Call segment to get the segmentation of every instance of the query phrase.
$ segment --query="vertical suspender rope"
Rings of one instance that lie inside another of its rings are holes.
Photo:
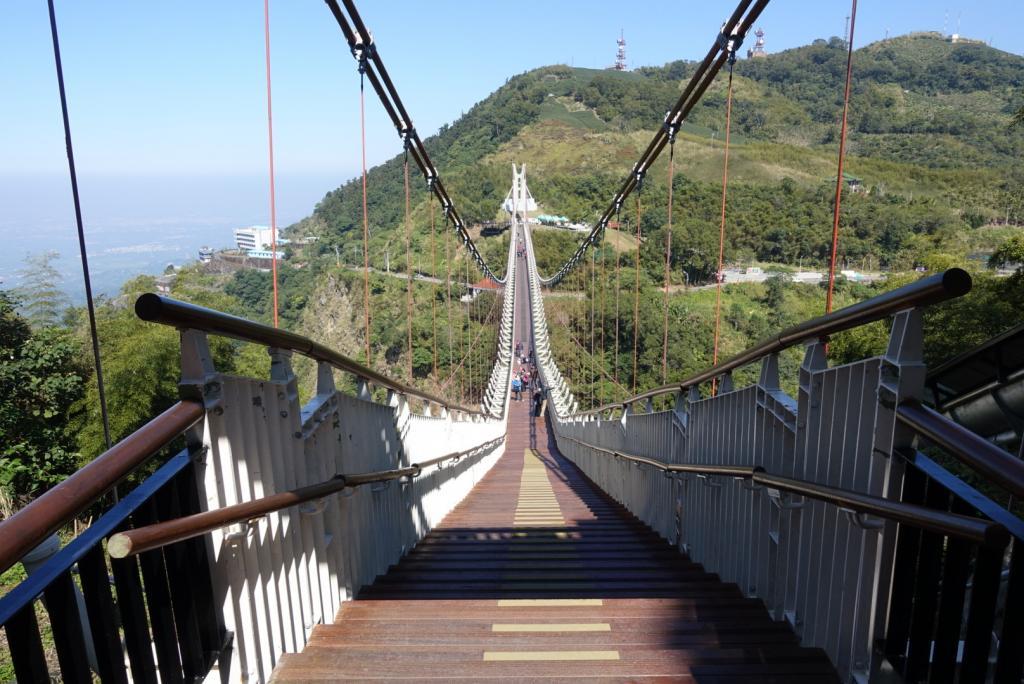
[[[472,401],[473,391],[472,359],[472,319],[471,314],[472,310],[473,298],[472,291],[469,287],[470,279],[469,253],[467,249],[465,265],[465,278],[466,282],[468,299],[466,307],[466,345],[468,388],[468,396],[470,401]]]
[[[452,321],[451,294],[451,260],[452,256],[450,252],[450,232],[448,229],[448,212],[446,206],[445,217],[445,252],[446,274],[446,311],[448,350],[448,369],[449,373],[453,371],[454,363],[453,332]]]
[[[436,257],[436,235],[434,201],[432,193],[428,193],[428,199],[430,219],[431,276],[436,280],[438,272]],[[433,283],[430,288],[430,292],[432,321],[432,342],[433,364],[433,373],[436,380],[438,375],[437,336],[436,305],[436,290]],[[430,182],[432,186],[432,178]]]
[[[461,309],[461,295],[458,307],[458,315],[459,329],[457,332],[459,344],[459,353],[458,355],[460,359],[465,359],[465,339],[462,328],[464,324]],[[465,404],[465,373],[464,366],[460,366],[459,371],[460,401]],[[461,264],[456,264],[456,276],[461,278]],[[456,243],[454,252],[459,253],[459,245]]]
[[[276,329],[279,325],[277,250],[276,201],[274,159],[272,105],[270,40],[269,0],[264,0],[266,81],[268,138],[269,176],[269,195],[271,234],[272,285],[273,297],[273,324]]]
[[[838,245],[841,200],[843,181],[843,174],[849,103],[851,86],[852,68],[853,39],[856,16],[857,0],[852,0],[848,45],[848,56],[845,81],[844,98],[841,127],[835,197],[829,273],[825,313],[832,312],[836,264]]]
[[[606,376],[605,355],[605,341],[604,324],[606,320],[606,308],[605,281],[607,250],[607,239],[601,240],[606,249],[601,253],[600,269],[600,281],[603,285],[600,289],[600,310],[601,324],[598,338],[599,344],[600,367],[602,374]],[[598,393],[598,404],[602,406],[604,402],[603,387],[603,381],[599,384]],[[602,229],[603,233],[602,237],[607,238],[607,230],[606,226]]]
[[[633,337],[633,364],[632,391],[635,396],[637,390],[638,362],[638,336],[640,323],[639,318],[640,263],[641,251],[641,195],[643,176],[638,172],[636,191],[636,236],[637,242],[635,272],[634,303]]]
[[[618,249],[615,249],[615,337],[614,364],[614,371],[613,375],[615,383],[618,385],[619,379],[618,370],[619,364],[620,342],[620,254]],[[622,235],[621,212],[621,204],[616,204],[616,223],[619,234]]]
[[[674,165],[674,147],[676,132],[676,126],[669,125],[669,143],[670,147],[668,173],[668,198],[665,266],[663,312],[663,347],[662,370],[662,384],[667,383],[668,326],[669,322],[669,292],[671,281],[670,277],[673,221],[673,187]]]
[[[112,444],[101,360],[98,334],[88,261],[84,230],[73,149],[57,27],[53,0],[48,0],[48,7],[52,41],[61,106],[67,156],[82,267],[93,355],[96,372],[97,387],[105,444],[108,450]]]
[[[406,299],[408,361],[407,368],[409,383],[413,383],[413,274],[411,250],[411,220],[409,174],[409,141],[406,137],[404,164],[404,184],[405,218],[406,264],[407,276]]]
[[[359,61],[360,85],[360,110],[361,132],[362,162],[362,207],[363,229],[364,283],[364,325],[366,366],[371,366],[370,331],[370,314],[369,271],[369,233],[367,203],[366,139],[365,108],[365,55]]]
[[[595,323],[596,275],[596,247],[592,242],[591,249],[591,277],[590,300],[590,354],[591,376],[591,403],[592,407],[596,406],[595,399],[595,385],[597,377],[595,350]]]
[[[733,91],[733,73],[736,53],[732,51],[729,58],[729,72],[726,107],[726,117],[722,193],[720,220],[718,264],[716,274],[716,294],[713,357],[712,365],[717,365],[720,340],[720,322],[722,283],[722,274],[724,262],[724,243],[726,220],[728,169],[730,144],[731,114]],[[712,394],[717,394],[717,377],[712,379]]]

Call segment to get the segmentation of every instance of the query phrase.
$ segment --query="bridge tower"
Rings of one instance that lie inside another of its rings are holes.
[[[527,186],[525,164],[519,170],[513,162],[512,169],[512,185],[503,203],[502,207],[510,216],[513,223],[519,215],[524,222],[527,218],[527,212],[537,210],[537,204]]]

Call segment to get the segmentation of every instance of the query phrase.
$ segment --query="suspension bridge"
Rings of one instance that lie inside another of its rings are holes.
[[[539,273],[528,214],[534,200],[518,170],[505,201],[511,216],[509,249],[502,270],[487,265],[441,180],[352,1],[326,3],[405,145],[406,228],[410,165],[422,172],[447,228],[483,276],[499,284],[493,366],[477,403],[461,404],[370,367],[369,305],[366,309],[367,358],[360,363],[302,335],[155,294],[143,295],[134,306],[140,319],[180,331],[180,401],[0,524],[0,571],[11,568],[86,509],[102,510],[89,528],[50,556],[0,602],[0,617],[18,681],[294,681],[355,679],[664,679],[699,682],[1020,682],[1024,665],[1024,522],[991,497],[992,487],[1024,497],[1022,460],[950,417],[1009,401],[1003,390],[1020,381],[1019,362],[1008,350],[990,383],[984,360],[1020,335],[1002,338],[929,376],[923,357],[922,311],[971,289],[969,274],[952,269],[775,333],[734,357],[718,359],[707,369],[604,405],[581,402],[554,357],[543,297],[595,249],[632,194],[639,215],[643,179],[665,148],[672,159],[678,127],[741,44],[768,0],[740,1],[655,136],[575,253],[548,277]],[[830,335],[892,318],[886,353],[843,365],[830,364],[826,348]],[[263,345],[271,358],[269,377],[237,377],[219,371],[210,352],[211,335]],[[292,360],[300,355],[317,364],[315,395],[301,405]],[[779,354],[803,347],[795,397],[783,391]],[[523,367],[534,370],[539,397],[519,399],[512,386]],[[47,614],[58,663],[47,662],[39,617]],[[120,482],[145,469],[135,488],[107,496]],[[744,386],[733,375],[752,367],[757,379]],[[727,171],[723,176],[722,230],[726,213]],[[668,292],[671,243],[666,245],[666,299]]]

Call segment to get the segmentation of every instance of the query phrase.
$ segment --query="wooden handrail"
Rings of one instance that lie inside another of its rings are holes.
[[[493,447],[504,440],[504,435],[462,452],[456,452],[402,468],[355,474],[338,474],[326,481],[267,496],[251,501],[224,507],[117,533],[108,538],[107,551],[113,558],[123,558],[188,539],[237,523],[244,523],[286,508],[323,498],[347,488],[399,479],[404,477],[415,478],[426,468],[475,454]]]
[[[946,451],[993,483],[999,485],[1018,498],[1024,497],[1024,462],[1001,448],[929,407],[915,401],[906,401],[898,406],[896,412],[898,420]]]
[[[0,524],[0,572],[7,570],[48,537],[92,504],[167,444],[203,417],[204,411],[202,404],[194,401],[180,401],[153,419],[60,483],[37,498]]]
[[[788,328],[759,342],[746,350],[712,367],[697,373],[679,382],[661,386],[624,400],[577,413],[573,417],[590,415],[618,408],[666,394],[680,392],[736,369],[809,340],[825,338],[830,335],[881,319],[903,310],[933,304],[964,295],[972,289],[971,276],[963,269],[953,268],[866,300]]]
[[[765,487],[825,502],[847,510],[883,518],[946,535],[958,537],[990,547],[1003,548],[1008,544],[1010,535],[1003,525],[977,518],[955,514],[797,479],[773,475],[758,466],[705,465],[693,464],[669,464],[653,459],[629,454],[597,446],[572,437],[562,437],[583,447],[621,459],[651,466],[668,473],[687,473],[708,476],[723,476],[750,480]]]
[[[151,293],[140,295],[135,304],[135,312],[140,319],[184,329],[193,329],[264,345],[270,347],[297,352],[318,361],[326,362],[336,368],[365,379],[375,385],[409,396],[467,414],[484,416],[482,412],[465,407],[401,383],[375,371],[307,337],[211,309]]]

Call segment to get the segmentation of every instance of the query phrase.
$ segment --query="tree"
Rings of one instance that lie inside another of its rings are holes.
[[[1022,106],[1014,115],[1011,121],[1011,127],[1024,127],[1024,106]]]
[[[1002,243],[989,258],[988,262],[989,268],[1001,268],[1013,265],[1017,266],[1016,267],[1015,277],[1020,277],[1024,272],[1024,235],[1015,235]]]
[[[62,277],[52,263],[60,257],[57,251],[46,251],[38,254],[30,254],[25,257],[26,267],[17,273],[23,282],[15,292],[21,303],[20,309],[34,328],[48,327],[59,324],[63,313],[70,303],[68,297],[59,287]]]
[[[75,470],[77,463],[73,437],[65,427],[71,407],[84,393],[84,370],[78,364],[79,349],[66,329],[51,326],[33,331],[27,319],[16,313],[17,301],[0,290],[0,433],[4,438],[0,446],[0,487],[9,488],[16,501],[23,501],[54,485]]]

